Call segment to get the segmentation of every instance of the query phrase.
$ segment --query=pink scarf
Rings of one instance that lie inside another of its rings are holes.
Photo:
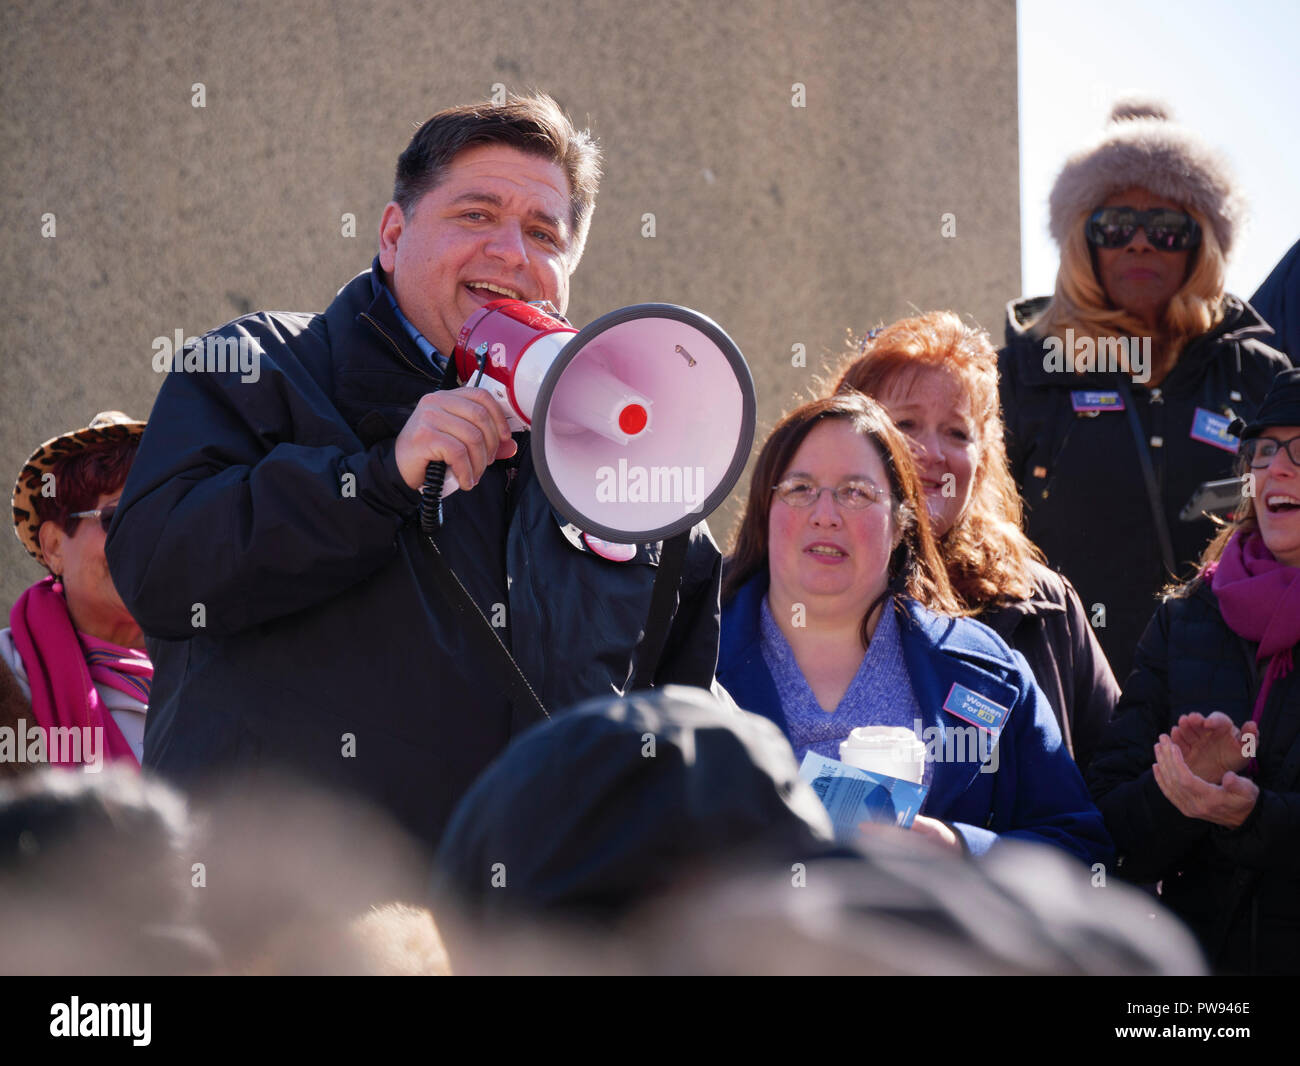
[[[1266,547],[1257,530],[1244,536],[1240,531],[1230,538],[1217,565],[1206,569],[1223,617],[1231,631],[1248,640],[1258,642],[1257,661],[1269,660],[1253,710],[1252,719],[1258,724],[1274,681],[1289,674],[1293,667],[1293,648],[1300,640],[1300,569],[1278,561]],[[1253,758],[1249,770],[1256,769]]]
[[[149,702],[150,690],[153,674],[152,663],[144,651],[124,647],[78,631],[78,635],[92,680],[118,690],[147,706]]]
[[[105,760],[126,760],[139,767],[135,756],[94,685],[98,679],[140,699],[138,682],[152,678],[152,667],[145,655],[91,637],[84,638],[100,659],[91,667],[71,619],[61,585],[51,575],[24,591],[11,611],[10,622],[15,645],[27,672],[33,713],[38,726],[46,730],[47,756],[55,755],[47,730],[55,727],[102,728]],[[102,660],[107,649],[112,665]],[[135,680],[137,688],[128,687]],[[147,703],[147,681],[144,698]]]

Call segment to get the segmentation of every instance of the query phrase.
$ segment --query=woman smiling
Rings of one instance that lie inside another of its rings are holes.
[[[1161,898],[1191,926],[1217,967],[1235,972],[1300,972],[1300,866],[1296,865],[1300,827],[1300,686],[1293,668],[1296,645],[1300,642],[1300,370],[1287,370],[1276,379],[1257,416],[1241,433],[1240,465],[1249,488],[1236,517],[1205,551],[1199,575],[1158,608],[1142,639],[1114,721],[1089,772],[1089,782],[1120,852],[1120,871],[1132,881],[1161,883]]]

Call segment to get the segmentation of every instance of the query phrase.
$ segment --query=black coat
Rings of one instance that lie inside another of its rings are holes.
[[[1012,302],[1008,309],[1007,344],[999,354],[1000,388],[1011,469],[1026,504],[1026,533],[1075,586],[1090,617],[1103,605],[1106,624],[1096,634],[1117,678],[1126,678],[1138,639],[1155,606],[1157,593],[1173,579],[1164,569],[1137,449],[1125,412],[1075,413],[1071,395],[1074,390],[1116,391],[1118,376],[1097,372],[1076,376],[1044,368],[1045,344],[1028,332],[1046,300]],[[1257,409],[1273,377],[1290,362],[1260,339],[1272,336],[1269,328],[1244,302],[1229,296],[1226,317],[1216,328],[1189,343],[1169,375],[1157,388],[1131,387],[1149,450],[1177,564],[1185,578],[1215,532],[1208,518],[1182,523],[1178,514],[1202,482],[1233,476],[1233,452],[1191,437],[1195,409],[1249,418]]]
[[[1275,334],[1270,343],[1293,358],[1300,358],[1300,241],[1296,242],[1283,257],[1260,286],[1250,301],[1261,317],[1274,328]]]
[[[1258,682],[1254,659],[1256,646],[1233,634],[1221,617],[1216,596],[1205,582],[1197,580],[1186,597],[1172,597],[1159,607],[1145,632],[1113,722],[1086,778],[1116,845],[1120,875],[1137,882],[1162,882],[1162,899],[1192,927],[1217,968],[1239,972],[1300,972],[1300,787],[1295,764],[1300,764],[1300,675],[1294,672],[1275,681],[1261,718],[1256,782],[1261,791],[1257,805],[1243,826],[1233,830],[1182,815],[1163,795],[1153,777],[1154,745],[1185,713],[1223,711],[1240,726],[1251,718]]]
[[[322,315],[254,314],[229,323],[217,335],[255,339],[263,350],[256,382],[232,373],[169,373],[156,402],[107,544],[110,568],[124,601],[146,633],[155,670],[143,764],[186,782],[225,768],[284,764],[338,787],[356,789],[392,813],[421,840],[434,847],[456,802],[479,773],[534,717],[511,707],[484,670],[475,671],[471,632],[433,586],[415,518],[419,497],[401,479],[394,458],[395,437],[421,396],[438,388],[431,370],[395,318],[375,266],[351,281]],[[541,699],[553,712],[587,697],[620,693],[629,682],[634,648],[646,619],[661,545],[642,545],[629,563],[612,562],[591,552],[551,509],[533,472],[525,434],[517,458],[492,464],[474,489],[447,497],[441,552],[500,634]],[[707,687],[713,682],[719,629],[720,554],[703,523],[694,529],[680,582],[680,601],[654,680]]]
[[[987,609],[975,617],[1003,637],[1010,647],[1024,655],[1038,683],[1050,703],[1066,745],[1081,771],[1085,771],[1106,729],[1121,691],[1100,647],[1076,591],[1060,574],[1036,563],[1032,565],[1035,587],[1028,599]]]

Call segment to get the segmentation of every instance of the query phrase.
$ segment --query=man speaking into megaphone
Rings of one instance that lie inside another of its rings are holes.
[[[186,784],[241,768],[284,766],[378,802],[432,848],[463,791],[516,733],[579,700],[643,685],[712,685],[718,647],[720,555],[702,520],[739,475],[753,432],[753,386],[733,344],[703,316],[647,304],[566,334],[469,341],[459,356],[475,374],[461,378],[453,354],[466,323],[539,300],[564,313],[570,276],[582,253],[599,177],[599,148],[546,95],[444,110],[423,124],[399,159],[393,198],[381,216],[379,255],[321,314],[252,313],[214,331],[212,338],[244,340],[260,355],[259,373],[168,373],[109,534],[107,553],[117,590],[146,633],[155,666],[143,764]],[[702,457],[683,449],[684,427],[711,404],[730,429],[708,436]],[[424,496],[430,534],[421,533],[418,514],[431,464],[445,473],[443,490]],[[513,359],[509,380],[487,377],[496,344]],[[663,501],[677,483],[689,499]],[[692,483],[671,476],[689,465]]]

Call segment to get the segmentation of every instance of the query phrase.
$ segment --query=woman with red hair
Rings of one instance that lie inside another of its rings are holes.
[[[998,394],[997,354],[985,332],[967,326],[952,312],[930,312],[875,331],[854,352],[837,385],[838,391],[857,390],[879,401],[911,442],[934,531],[951,585],[965,607],[1025,657],[1051,705],[1067,748],[1081,768],[1086,767],[1120,692],[1073,586],[1042,563],[1042,556],[1021,529],[1021,502],[1008,468]]]

